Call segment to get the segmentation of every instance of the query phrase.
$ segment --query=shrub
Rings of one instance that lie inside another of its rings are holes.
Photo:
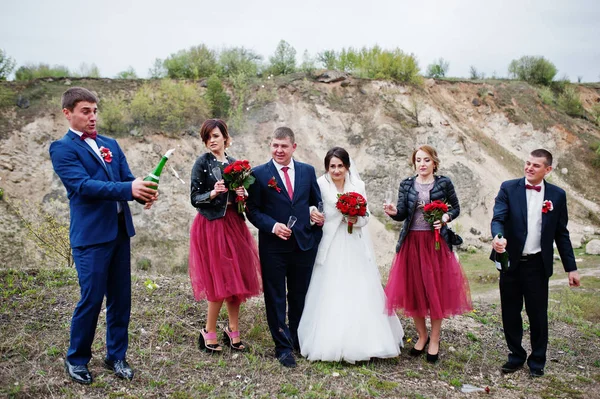
[[[6,52],[2,49],[0,49],[0,81],[5,81],[14,69],[16,64],[14,59],[8,56]]]
[[[7,107],[11,106],[15,104],[16,97],[16,93],[12,90],[9,88],[4,86],[0,86],[0,108]]]
[[[578,94],[576,88],[572,86],[568,86],[558,97],[557,103],[559,108],[564,111],[567,115],[576,117],[584,115],[584,110]]]
[[[551,88],[544,86],[539,88],[538,89],[538,95],[543,103],[547,105],[551,105],[553,104],[555,100],[554,93]]]
[[[229,48],[222,51],[219,56],[218,67],[219,65],[219,76],[224,77],[230,77],[242,74],[246,76],[256,76],[259,70],[259,64],[262,60],[262,56],[258,55],[254,51],[246,49],[242,47],[237,47],[233,48]]]
[[[437,60],[433,60],[435,61],[427,67],[427,76],[434,78],[440,78],[445,77],[449,69],[449,62],[443,59],[442,57]]]
[[[127,105],[122,96],[118,95],[107,97],[100,99],[99,110],[99,125],[102,130],[108,133],[124,133],[128,130],[125,121],[127,110]]]
[[[362,48],[359,52],[355,52],[351,49],[348,50],[346,56],[347,62],[352,64],[353,73],[360,77],[375,79],[391,79],[403,82],[412,83],[419,83],[420,79],[418,62],[413,54],[407,54],[398,48],[394,50],[382,50],[378,45],[371,48]]]
[[[182,50],[172,55],[163,61],[163,65],[169,78],[178,79],[198,79],[208,77],[217,72],[217,68],[216,53],[205,45],[192,46],[189,50]]]
[[[242,73],[240,73],[231,77],[231,81],[233,88],[235,106],[230,109],[229,124],[239,131],[242,130],[244,123],[244,111],[246,100],[248,93],[248,79],[246,75]]]
[[[547,60],[543,57],[528,56],[524,56],[519,59],[511,61],[508,68],[509,76],[533,84],[546,85],[550,85],[554,78],[557,72],[557,70],[553,63]]]
[[[129,66],[126,70],[119,72],[115,77],[115,79],[137,79],[138,77],[133,67]]]
[[[210,106],[212,117],[217,118],[223,118],[228,115],[230,106],[230,99],[227,93],[225,92],[221,81],[217,75],[214,74],[208,79],[207,84],[206,97]]]
[[[30,239],[35,243],[48,258],[53,260],[57,263],[71,267],[74,265],[70,243],[68,221],[62,220],[56,216],[59,213],[67,214],[68,205],[57,201],[51,201],[45,206],[40,204],[33,206],[27,202],[20,205],[9,203],[9,207],[19,218],[26,228]]]
[[[172,131],[181,129],[190,126],[198,127],[209,115],[209,108],[206,102],[194,85],[173,81],[169,79],[162,79],[157,84],[149,83],[144,84],[135,94],[131,102],[129,109],[130,118],[134,126],[142,126],[147,125]]]
[[[296,68],[296,50],[288,43],[284,40],[281,40],[278,44],[274,54],[269,58],[270,62],[269,71],[274,75],[278,75],[289,74],[295,72]]]
[[[41,63],[37,65],[31,64],[22,66],[16,70],[15,75],[15,80],[20,81],[32,80],[39,78],[46,78],[50,77],[54,78],[63,77],[67,77],[72,75],[68,68],[66,66],[56,65],[51,67],[47,64]]]

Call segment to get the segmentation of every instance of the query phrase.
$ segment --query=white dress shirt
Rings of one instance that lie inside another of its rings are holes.
[[[87,137],[84,141],[87,143],[101,160],[106,167],[106,163],[101,155],[100,150],[95,140],[91,138]],[[122,211],[122,206],[120,202],[121,201],[117,201],[117,213],[121,213]],[[80,137],[84,134],[72,128],[70,128],[70,130],[77,134]]]
[[[526,189],[527,207],[527,236],[523,250],[523,254],[534,254],[541,251],[541,239],[542,217],[542,209],[545,192],[544,180],[539,184],[541,187],[540,193],[532,189]],[[531,183],[526,180],[526,184],[531,184]]]

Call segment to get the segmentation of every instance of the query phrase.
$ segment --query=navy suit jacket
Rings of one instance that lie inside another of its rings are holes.
[[[130,237],[135,234],[130,210],[126,201],[133,200],[131,182],[135,179],[130,170],[125,157],[116,140],[105,136],[98,135],[96,141],[98,146],[108,148],[112,153],[112,162],[104,162],[92,149],[86,142],[81,140],[77,134],[69,130],[64,137],[51,143],[49,151],[54,169],[66,188],[70,206],[70,241],[73,248],[83,246],[105,243],[113,240],[117,237],[118,229],[117,201],[121,201],[126,224],[127,232]]]
[[[322,236],[322,227],[315,225],[311,227],[310,220],[309,207],[318,205],[321,200],[320,190],[317,183],[315,170],[312,166],[294,160],[295,170],[294,195],[291,201],[285,185],[281,178],[272,160],[253,169],[253,174],[256,179],[255,183],[250,186],[247,204],[247,216],[250,221],[259,231],[259,246],[265,248],[272,252],[285,252],[292,251],[294,247],[292,239],[295,240],[299,248],[304,251],[312,249],[318,245]],[[276,221],[286,225],[291,215],[297,216],[297,221],[292,230],[292,237],[287,240],[282,240],[271,232]],[[273,187],[269,187],[269,181],[274,177],[281,192]]]
[[[525,182],[525,178],[520,178],[503,182],[495,201],[491,230],[493,238],[501,232],[507,241],[507,248],[512,268],[517,269],[527,236],[527,204]],[[577,270],[575,259],[567,227],[568,217],[566,194],[564,190],[545,181],[545,195],[544,200],[550,200],[553,204],[553,210],[542,214],[541,243],[541,253],[546,276],[550,277],[553,273],[553,242],[555,242],[561,258],[565,271],[568,272]],[[496,254],[493,250],[490,259],[494,260]]]

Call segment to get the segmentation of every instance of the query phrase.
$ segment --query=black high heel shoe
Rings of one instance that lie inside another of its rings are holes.
[[[409,354],[414,357],[419,356],[423,354],[430,341],[430,340],[429,336],[423,348],[419,350],[414,347],[410,349]]]
[[[199,349],[208,353],[222,353],[222,347],[218,344],[210,344],[206,343],[206,340],[216,340],[217,336],[216,332],[209,333],[205,329],[201,329],[198,341],[198,345]]]
[[[243,351],[247,350],[245,344],[241,341],[234,343],[233,340],[234,338],[238,338],[240,335],[239,331],[231,331],[228,326],[223,329],[224,332],[223,337],[224,344],[232,349],[239,351]]]

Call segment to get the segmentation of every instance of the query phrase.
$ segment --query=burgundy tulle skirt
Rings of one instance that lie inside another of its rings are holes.
[[[259,295],[262,290],[260,264],[256,243],[245,223],[239,216],[235,206],[229,206],[224,217],[210,221],[199,213],[195,217],[190,233],[189,271],[191,283],[196,300],[206,299],[212,302],[225,301],[238,304],[250,297]]]
[[[395,257],[385,291],[387,298],[386,308],[390,314],[396,309],[401,309],[406,316],[417,317],[424,317],[428,316],[432,319],[441,319],[454,315],[458,315],[472,310],[472,306],[468,283],[461,266],[441,236],[440,249],[435,251],[435,240],[433,231],[410,231],[403,242],[400,250]]]

